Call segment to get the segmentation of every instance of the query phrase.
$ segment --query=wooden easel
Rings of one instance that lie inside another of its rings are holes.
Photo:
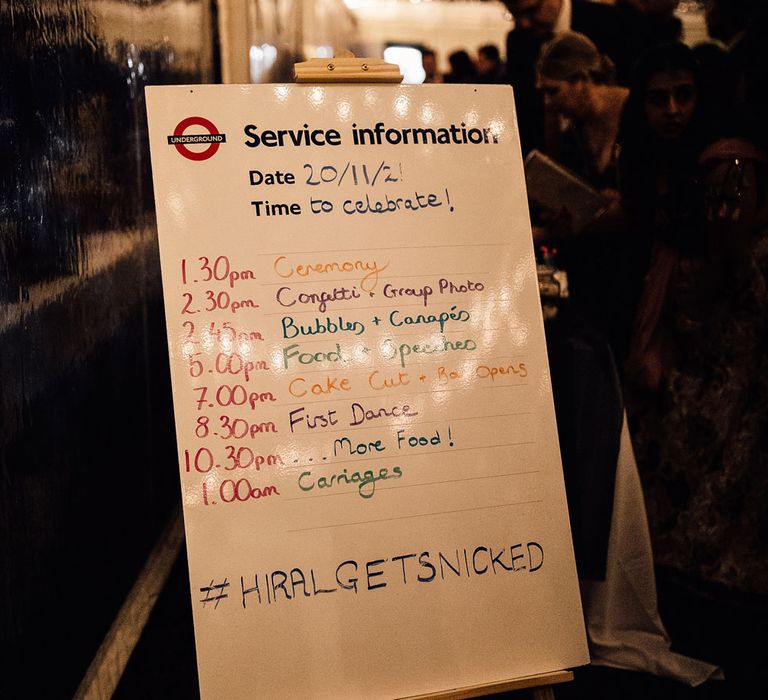
[[[342,54],[329,59],[315,58],[294,65],[294,78],[296,83],[367,84],[400,84],[403,78],[398,66],[375,58],[358,58],[347,51]],[[551,686],[573,680],[573,672],[563,670],[485,684],[439,691],[403,698],[399,700],[466,700],[505,692],[526,691],[533,700],[554,700],[554,692]]]

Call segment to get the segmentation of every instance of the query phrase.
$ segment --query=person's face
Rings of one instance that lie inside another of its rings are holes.
[[[476,61],[476,67],[478,71],[481,75],[486,75],[493,69],[495,64],[488,58],[482,53],[478,53]]]
[[[697,92],[693,74],[687,70],[662,71],[651,78],[646,88],[644,103],[645,116],[649,127],[660,139],[673,141],[681,137],[690,124],[697,104]]]
[[[514,18],[516,27],[532,34],[542,40],[552,37],[561,8],[562,0],[507,0],[506,4]]]
[[[572,81],[554,79],[539,75],[537,85],[543,97],[546,109],[571,119],[580,119],[585,116],[589,106],[588,95],[588,81],[583,78]]]

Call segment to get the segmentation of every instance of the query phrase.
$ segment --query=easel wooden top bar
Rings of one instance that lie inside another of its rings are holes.
[[[346,52],[341,55],[330,58],[314,58],[294,65],[294,78],[296,83],[341,84],[400,84],[403,78],[398,65],[386,63],[383,59],[354,57],[351,53]],[[466,700],[505,692],[528,691],[532,700],[555,700],[552,685],[573,681],[573,672],[562,670],[514,679],[510,679],[460,688],[450,689],[401,698],[400,700]]]
[[[381,59],[371,58],[359,58],[349,55],[343,55],[328,59],[316,58],[294,65],[294,75],[296,83],[354,83],[397,84],[402,82],[403,77],[397,65],[387,63]]]

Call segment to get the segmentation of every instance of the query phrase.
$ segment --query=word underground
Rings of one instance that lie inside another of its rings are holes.
[[[479,546],[448,551],[411,553],[361,562],[349,558],[336,566],[333,574],[322,576],[312,568],[291,567],[240,577],[239,602],[245,610],[250,605],[272,605],[351,590],[352,594],[383,589],[389,586],[420,585],[460,578],[475,578],[514,575],[523,572],[534,573],[542,569],[544,562],[544,547],[535,540],[503,547]],[[210,603],[213,610],[230,597],[228,577],[216,584],[212,578],[210,585],[198,588],[203,597],[198,600],[204,607]]]
[[[379,122],[372,128],[365,128],[352,124],[352,143],[358,146],[387,144],[392,145],[473,145],[498,143],[498,130],[489,127],[481,128],[468,128],[463,121],[459,126],[451,123],[449,127],[427,128],[408,127],[400,128],[387,127],[384,122]],[[299,129],[260,129],[256,124],[246,124],[243,130],[246,137],[245,145],[250,148],[264,147],[269,148],[292,146],[299,147],[318,147],[342,145],[342,137],[337,129],[313,129],[306,123]]]

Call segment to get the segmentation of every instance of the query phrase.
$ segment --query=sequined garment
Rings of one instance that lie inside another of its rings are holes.
[[[645,491],[656,563],[731,589],[768,594],[768,233],[739,264],[731,264],[716,287],[706,292],[706,281],[712,278],[700,264],[682,264],[672,296],[669,319],[674,330],[675,359],[656,396],[633,408],[633,439]]]

